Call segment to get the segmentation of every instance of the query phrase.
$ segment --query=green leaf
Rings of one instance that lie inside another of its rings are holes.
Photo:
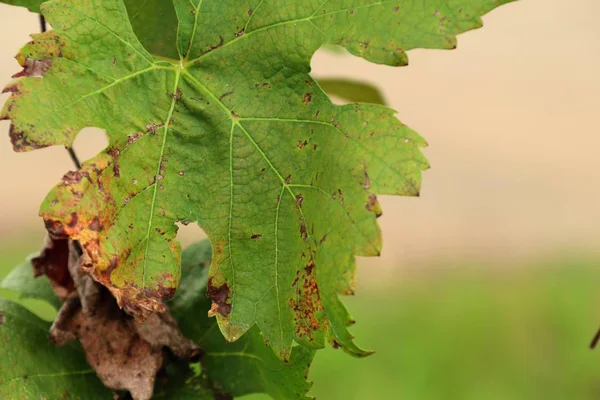
[[[207,273],[211,260],[211,250],[209,240],[204,240],[189,247],[182,253],[182,284],[172,302],[170,308],[184,334],[196,342],[205,351],[201,362],[208,377],[232,396],[240,396],[252,393],[267,393],[275,399],[304,399],[311,385],[306,380],[308,370],[315,351],[299,346],[294,347],[289,362],[284,363],[266,345],[258,329],[253,328],[236,343],[228,343],[220,333],[216,321],[207,317],[205,313],[210,306],[210,300],[206,297]]]
[[[20,265],[9,273],[0,283],[0,288],[18,292],[21,299],[27,298],[43,300],[53,306],[56,310],[60,308],[61,302],[53,291],[50,282],[46,276],[35,277],[33,268],[31,261],[37,254],[30,256]]]
[[[177,27],[177,20],[172,2],[167,0],[123,0],[125,4],[133,30],[141,42],[149,52],[157,56],[171,57],[172,58],[177,57],[176,41]],[[0,3],[24,7],[35,13],[40,13],[40,5],[48,0],[0,0]]]
[[[327,94],[337,96],[350,102],[359,103],[368,103],[384,105],[387,104],[382,94],[378,88],[368,83],[346,79],[334,79],[319,79],[318,84]]]
[[[152,399],[166,399],[189,400],[210,400],[219,399],[211,389],[205,387],[205,379],[201,376],[195,376],[189,373],[183,377],[180,375],[175,375],[174,373],[169,376],[167,385],[163,388],[158,387],[158,389]],[[227,399],[227,397],[223,397],[223,399]],[[180,371],[176,371],[175,372],[180,373]]]
[[[63,398],[96,399],[111,399],[111,393],[97,378],[94,371],[86,362],[84,354],[79,346],[69,345],[59,348],[55,347],[48,339],[49,324],[42,321],[18,305],[0,299],[0,399],[26,399],[37,400],[42,398],[55,399]]]
[[[27,8],[29,11],[39,13],[40,11],[40,6],[45,0],[0,0],[0,3],[4,3],[10,5],[19,6]]]
[[[67,174],[42,204],[41,211],[49,230],[80,241],[90,270],[130,312],[139,314],[166,309],[162,301],[172,297],[180,279],[180,246],[176,240],[177,222],[197,222],[210,238],[214,255],[208,287],[221,332],[232,342],[256,325],[281,359],[289,359],[293,341],[312,348],[323,348],[325,340],[359,357],[369,354],[356,346],[347,328],[353,322],[338,296],[353,293],[355,256],[378,256],[382,244],[376,217],[382,214],[376,194],[419,195],[421,171],[429,166],[419,150],[426,142],[396,119],[393,111],[378,105],[334,106],[309,74],[311,56],[323,44],[339,44],[354,54],[376,63],[406,65],[406,50],[417,47],[453,48],[456,34],[481,26],[480,15],[509,0],[415,1],[252,1],[243,8],[237,0],[176,0],[179,60],[156,60],[136,38],[122,0],[97,2],[56,0],[43,4],[42,11],[56,31],[37,36],[18,56],[24,73],[6,89],[12,93],[1,116],[12,119],[11,139],[17,152],[53,145],[71,146],[78,131],[92,125],[107,130],[111,146],[85,164],[80,171]]]
[[[133,30],[143,46],[153,55],[174,58],[178,57],[176,45],[177,25],[177,19],[172,2],[167,0],[124,0]]]

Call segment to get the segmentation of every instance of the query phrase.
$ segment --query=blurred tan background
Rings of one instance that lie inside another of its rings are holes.
[[[374,65],[352,56],[319,52],[312,63],[316,77],[348,77],[366,81],[380,87],[392,108],[398,110],[400,119],[423,135],[431,145],[425,151],[433,168],[425,173],[421,198],[383,198],[384,217],[380,219],[385,244],[381,259],[360,260],[358,297],[347,300],[359,323],[355,329],[359,342],[380,352],[366,360],[355,360],[332,349],[321,353],[310,376],[316,381],[314,392],[324,399],[363,399],[382,398],[464,400],[600,399],[600,353],[586,349],[600,321],[600,161],[600,23],[600,2],[596,0],[523,0],[499,8],[484,18],[485,28],[460,35],[457,51],[410,51],[410,66],[401,69]],[[15,258],[15,248],[36,249],[44,231],[37,216],[37,207],[49,189],[72,165],[64,148],[50,148],[26,154],[13,154],[7,135],[9,122],[0,122],[0,246],[4,261]],[[20,69],[12,57],[39,27],[37,17],[19,8],[0,6],[0,86]],[[99,131],[87,130],[78,137],[75,147],[82,159],[90,157],[107,144]],[[199,229],[186,228],[181,237],[186,244],[199,238]]]
[[[368,262],[388,266],[419,266],[440,259],[485,258],[489,261],[533,256],[548,251],[597,252],[600,235],[600,170],[597,154],[600,148],[600,126],[598,122],[600,99],[600,26],[596,19],[600,12],[600,2],[593,0],[564,1],[556,0],[527,0],[503,6],[486,16],[484,28],[460,36],[458,49],[454,51],[411,51],[409,67],[396,68],[374,65],[354,57],[320,52],[313,61],[314,73],[317,77],[342,76],[365,80],[381,88],[391,107],[398,110],[400,119],[421,133],[431,146],[425,151],[433,167],[424,174],[422,198],[388,198],[383,200],[385,216],[381,220],[384,237],[383,259]],[[0,127],[0,170],[0,239],[10,238],[19,232],[41,229],[36,208],[51,187],[72,165],[63,148],[52,148],[25,154],[14,154],[6,135],[9,123],[2,120]],[[2,6],[0,12],[0,85],[4,86],[19,69],[13,57],[21,46],[28,41],[28,34],[39,29],[36,17],[21,8]],[[76,150],[85,159],[107,144],[102,133],[83,132],[76,143]]]

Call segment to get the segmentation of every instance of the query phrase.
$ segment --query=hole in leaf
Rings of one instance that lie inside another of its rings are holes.
[[[208,237],[205,233],[196,222],[190,222],[187,226],[180,222],[178,222],[177,225],[179,230],[178,231],[176,239],[181,243],[182,249],[184,249],[190,245],[199,241]]]
[[[79,132],[74,142],[73,147],[77,156],[81,162],[91,159],[108,147],[109,143],[108,137],[105,131],[98,128],[85,128]]]

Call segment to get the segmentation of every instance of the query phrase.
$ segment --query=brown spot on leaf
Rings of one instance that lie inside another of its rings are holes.
[[[300,235],[303,239],[304,241],[308,240],[308,234],[306,225],[303,221],[300,226]]]
[[[70,185],[74,185],[78,183],[85,177],[89,178],[89,174],[80,170],[76,171],[70,171],[65,174],[62,179],[62,185],[66,186]]]
[[[116,148],[111,148],[107,153],[112,157],[113,161],[113,168],[114,176],[116,177],[120,177],[120,173],[119,160],[120,150]]]
[[[221,285],[222,286],[216,287],[214,284],[212,278],[209,278],[207,288],[207,295],[212,301],[212,305],[211,310],[213,311],[213,315],[217,312],[226,318],[230,314],[231,310],[231,304],[228,303],[230,294],[230,290],[226,282]]]
[[[338,189],[337,191],[333,193],[332,198],[332,199],[336,200],[337,198],[343,206],[344,202],[344,199],[343,194],[341,190],[342,189]]]
[[[26,59],[23,71],[22,71],[12,77],[14,78],[26,76],[27,77],[43,77],[52,65],[52,59],[36,60],[30,58]]]
[[[0,324],[1,326],[4,322],[4,313],[0,311]]]
[[[306,274],[308,275],[312,274],[313,271],[315,266],[314,260],[311,258],[307,264],[306,263],[305,270]]]
[[[251,237],[251,239],[260,239],[262,236],[262,234],[253,234]]]
[[[303,198],[302,193],[301,195],[300,193],[296,195],[296,203],[299,208],[302,208]]]
[[[303,338],[309,341],[313,340],[313,332],[317,331],[322,328],[317,315],[322,312],[323,308],[316,279],[314,258],[311,256],[302,272],[297,275],[297,279],[294,283],[301,282],[301,285],[294,285],[296,288],[296,296],[288,301],[290,307],[294,310],[296,326],[296,337]]]
[[[71,218],[69,224],[68,223],[69,228],[73,229],[74,228],[78,225],[78,219],[79,221],[78,215],[74,212],[72,213],[71,214]]]
[[[301,150],[309,143],[305,140],[303,141],[298,141],[298,142],[297,146],[299,150]]]
[[[9,85],[3,88],[4,89],[0,92],[3,93],[13,93],[18,94],[19,92],[19,88],[20,84],[18,82],[17,84]]]
[[[224,42],[224,40],[222,36],[219,36],[219,41],[216,45],[210,46],[210,48],[202,53],[201,55],[203,55],[215,50],[223,46]],[[199,60],[196,62],[198,63],[201,61]]]
[[[363,168],[364,179],[363,188],[365,189],[369,189],[371,186],[371,182],[368,174],[366,165],[364,161],[363,162],[362,164]]]
[[[101,231],[102,229],[102,225],[98,217],[96,216],[95,216],[88,226],[88,230],[89,229],[93,231]]]
[[[309,104],[312,100],[312,94],[310,93],[306,93],[304,96],[303,100],[303,104]]]
[[[40,149],[48,146],[47,144],[42,145],[29,141],[25,135],[23,131],[18,131],[14,125],[15,124],[11,124],[9,128],[9,135],[14,151],[19,152],[26,151],[32,149]]]
[[[382,209],[379,203],[376,195],[372,194],[369,197],[369,201],[366,203],[365,208],[370,212],[374,212],[377,218],[379,218],[382,214]]]
[[[182,90],[179,88],[177,88],[176,92],[172,94],[171,95],[172,99],[174,99],[176,101],[180,100],[183,94]]]
[[[151,134],[155,134],[158,129],[164,126],[164,123],[158,124],[154,123],[150,123],[145,126],[147,132]]]
[[[230,91],[223,94],[219,97],[219,101],[221,101],[225,98],[233,94],[234,94],[235,91],[233,90]]]
[[[136,132],[136,133],[128,135],[127,144],[129,145],[133,143],[143,136],[143,133],[141,132]]]

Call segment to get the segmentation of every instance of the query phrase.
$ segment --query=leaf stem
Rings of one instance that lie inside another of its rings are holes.
[[[44,16],[40,14],[39,17],[40,25],[40,29],[42,33],[46,32],[47,28],[47,26],[46,21]]]

